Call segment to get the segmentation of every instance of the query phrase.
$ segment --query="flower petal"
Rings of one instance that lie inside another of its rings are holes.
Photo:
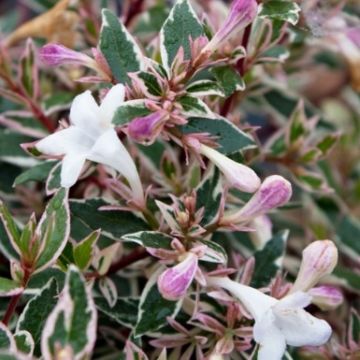
[[[286,309],[274,307],[275,321],[276,326],[281,330],[286,339],[286,343],[292,346],[319,346],[327,342],[331,334],[332,330],[329,324],[325,321],[317,318],[300,308],[288,308]]]
[[[99,108],[89,89],[81,94],[75,97],[71,106],[70,113],[70,118],[71,124],[76,126],[83,130],[88,134],[95,139],[104,131],[101,121],[102,121],[101,113]]]
[[[192,253],[188,253],[187,257],[181,262],[177,265],[164,271],[159,277],[158,282],[158,287],[160,292],[165,299],[172,300],[177,300],[185,295],[190,285],[194,278],[198,265],[198,257]]]
[[[269,328],[267,333],[264,337],[260,343],[260,346],[257,359],[260,360],[281,360],[286,349],[286,344],[284,336],[280,330],[274,326]]]
[[[278,302],[278,300],[267,295],[258,290],[251,287],[236,282],[226,277],[207,277],[207,282],[209,286],[216,286],[221,287],[227,290],[240,300],[256,321],[260,320],[269,309]]]
[[[110,89],[103,100],[100,106],[100,110],[103,120],[108,122],[110,125],[115,112],[120,105],[124,102],[125,94],[125,87],[121,84],[117,84]]]
[[[133,191],[135,199],[143,204],[144,198],[143,190],[137,169],[133,160],[128,152],[118,137],[115,130],[111,128],[99,137],[87,157],[89,160],[106,165],[115,169],[125,177]]]
[[[61,186],[68,188],[75,184],[80,174],[86,159],[86,154],[81,154],[69,153],[63,158],[61,172]]]
[[[277,310],[291,308],[304,308],[310,304],[312,299],[312,296],[307,293],[300,291],[298,291],[283,298],[277,303],[275,307],[275,311]]]
[[[82,153],[88,151],[95,142],[90,138],[80,129],[72,126],[71,126],[63,130],[58,131],[48,136],[41,140],[35,145],[36,149],[43,153],[48,155],[59,156],[69,153]]]

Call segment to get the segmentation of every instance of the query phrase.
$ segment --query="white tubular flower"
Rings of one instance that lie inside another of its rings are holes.
[[[210,161],[216,165],[226,178],[232,187],[235,187],[244,192],[254,193],[259,187],[261,183],[260,179],[254,171],[249,167],[234,161],[217,151],[205,145],[201,144],[199,150],[200,154],[207,157]]]
[[[303,309],[311,303],[312,296],[303,292],[297,292],[287,296],[280,300],[271,297],[255,289],[245,285],[240,284],[227,278],[215,277],[207,277],[207,285],[221,287],[227,290],[240,300],[254,318],[255,322],[253,333],[254,339],[260,346],[258,360],[281,360],[286,349],[286,345],[295,346],[319,346],[327,342],[332,332],[331,328],[327,322],[316,318]]]
[[[134,162],[126,149],[119,139],[115,130],[112,124],[112,118],[117,108],[123,103],[125,94],[125,89],[123,85],[119,84],[111,88],[99,107],[89,90],[75,97],[72,104],[70,112],[70,120],[71,126],[48,136],[38,142],[35,146],[37,150],[44,154],[54,156],[63,156],[61,174],[61,185],[64,187],[70,187],[75,184],[87,159],[113,168],[123,175],[127,180],[133,192],[134,200],[140,204],[144,204],[144,195],[142,185]]]

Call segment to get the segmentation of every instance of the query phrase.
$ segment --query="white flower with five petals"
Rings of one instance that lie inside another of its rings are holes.
[[[132,190],[134,200],[139,204],[143,205],[144,201],[144,195],[142,186],[137,169],[133,160],[124,146],[119,139],[112,123],[112,119],[117,108],[123,103],[125,94],[125,89],[123,85],[119,84],[112,87],[106,95],[100,106],[97,104],[90,91],[86,91],[74,98],[70,111],[70,127],[50,135],[36,143],[35,147],[39,151],[44,154],[52,156],[63,156],[61,174],[61,185],[64,187],[70,187],[75,184],[87,159],[113,168],[123,175],[127,180]]]
[[[281,360],[286,349],[286,345],[297,346],[319,346],[327,342],[332,332],[331,328],[327,322],[313,316],[303,309],[311,303],[312,296],[304,292],[300,291],[296,292],[285,297],[280,300],[276,299],[248,286],[240,284],[227,278],[215,277],[208,277],[207,280],[208,285],[222,287],[230,292],[241,301],[254,318],[255,322],[253,331],[254,339],[260,346],[258,356],[258,360]]]

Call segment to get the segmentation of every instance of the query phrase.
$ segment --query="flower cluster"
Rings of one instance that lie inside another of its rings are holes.
[[[282,1],[231,0],[177,0],[172,2],[147,0],[123,1],[120,9],[100,9],[99,4],[61,0],[52,8],[20,26],[1,43],[0,50],[0,276],[0,296],[9,300],[0,303],[0,359],[102,359],[219,360],[256,358],[261,360],[357,358],[360,350],[359,317],[356,307],[360,284],[357,239],[360,235],[359,214],[359,111],[360,18],[354,3],[321,6],[321,1]],[[41,47],[37,39],[45,37],[49,41]],[[60,23],[71,25],[62,33]],[[20,18],[10,15],[9,21]]]

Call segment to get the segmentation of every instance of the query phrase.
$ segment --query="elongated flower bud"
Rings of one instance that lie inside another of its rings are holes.
[[[255,17],[257,13],[257,4],[256,0],[234,0],[230,9],[230,13],[221,27],[215,34],[214,36],[208,44],[204,49],[203,52],[213,51],[217,49],[219,45],[226,40],[232,35],[237,32],[243,29],[252,22]]]
[[[322,310],[332,310],[339,306],[344,300],[342,292],[337,288],[333,286],[328,286],[324,285],[324,286],[317,287],[310,289],[308,293],[312,296],[312,303],[318,306]]]
[[[41,48],[39,52],[40,58],[43,62],[49,66],[55,66],[67,64],[72,65],[81,65],[92,68],[97,69],[97,64],[93,59],[86,55],[76,51],[70,49],[64,46],[59,44],[55,44],[51,43],[46,45]]]
[[[287,203],[292,195],[292,188],[290,182],[278,175],[274,175],[266,178],[260,186],[258,190],[239,212],[236,213],[224,218],[225,223],[231,222],[236,223],[250,220],[271,210]]]
[[[313,287],[322,277],[331,273],[334,269],[337,263],[338,257],[338,251],[334,243],[329,240],[319,240],[312,243],[305,248],[303,252],[303,256],[299,272],[295,282],[291,290],[292,293],[296,291],[307,291]]]
[[[188,253],[183,261],[177,265],[164,271],[159,277],[158,282],[158,288],[161,294],[165,299],[175,301],[185,296],[186,292],[194,278],[198,265],[198,257],[192,253]]]
[[[161,111],[157,111],[146,116],[136,118],[131,121],[128,126],[128,134],[131,138],[137,142],[142,143],[149,144],[153,143],[160,132],[166,120],[167,116],[165,112]]]
[[[259,187],[261,182],[259,178],[255,172],[249,167],[239,163],[235,162],[219,152],[209,147],[202,144],[199,150],[200,154],[205,156],[218,167],[232,187],[235,187],[242,191],[251,193],[256,191]]]

